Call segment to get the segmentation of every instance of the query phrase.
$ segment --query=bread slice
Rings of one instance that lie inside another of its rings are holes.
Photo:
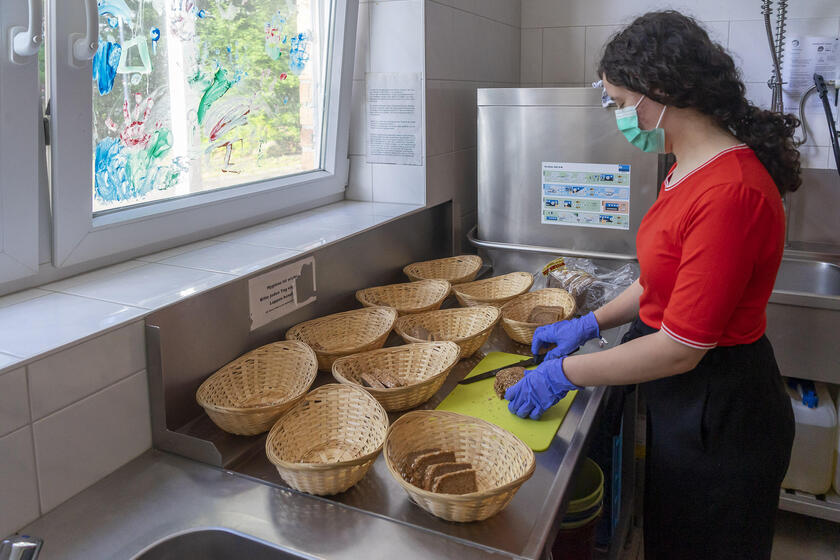
[[[451,463],[440,463],[432,465],[426,468],[426,472],[423,483],[423,488],[430,491],[436,478],[444,474],[464,470],[472,469],[472,465],[469,463],[463,463],[453,462]]]
[[[451,451],[436,451],[438,452],[428,453],[417,457],[412,464],[409,474],[410,478],[408,482],[415,486],[422,487],[427,467],[434,464],[450,462],[456,462],[455,453]]]
[[[381,389],[386,388],[385,384],[380,380],[378,376],[371,372],[365,372],[360,374],[360,378],[364,386],[372,388],[376,388]]]
[[[476,477],[476,470],[472,469],[467,469],[441,475],[435,479],[431,490],[436,493],[451,494],[466,494],[478,491]]]
[[[514,385],[525,376],[525,369],[522,367],[512,367],[499,371],[496,375],[494,385],[494,389],[497,395],[500,399],[504,399],[507,389]]]
[[[400,462],[399,468],[401,476],[407,481],[409,481],[412,465],[417,458],[423,455],[439,452],[440,448],[429,448],[421,450],[408,453],[404,459]]]
[[[387,388],[391,388],[400,387],[404,385],[397,377],[388,371],[377,369],[373,371],[373,375]]]

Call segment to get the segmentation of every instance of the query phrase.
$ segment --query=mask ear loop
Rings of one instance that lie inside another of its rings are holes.
[[[660,125],[665,113],[666,109],[667,109],[667,105],[665,105],[662,110],[660,114],[659,118],[654,128],[659,128],[659,124]]]
[[[635,108],[636,110],[641,103],[646,97],[645,95],[641,95],[643,96],[637,102],[634,106],[634,110]]]

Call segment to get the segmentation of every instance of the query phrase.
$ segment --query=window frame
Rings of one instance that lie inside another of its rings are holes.
[[[349,173],[348,142],[358,0],[332,0],[334,24],[326,49],[329,89],[324,114],[322,169],[113,211],[93,216],[91,61],[74,65],[71,59],[71,43],[85,29],[84,10],[66,0],[49,0],[51,44],[50,91],[52,113],[50,118],[53,227],[53,266],[60,268],[100,259],[134,255],[221,233],[342,199]],[[85,103],[79,104],[82,91],[85,95]]]
[[[39,207],[41,148],[38,128],[41,124],[38,69],[38,55],[12,60],[11,33],[27,28],[29,14],[27,0],[10,0],[4,3],[0,19],[0,101],[0,200],[0,283],[27,277],[37,273],[39,266]]]

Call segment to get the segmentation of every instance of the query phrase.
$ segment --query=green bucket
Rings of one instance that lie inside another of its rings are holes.
[[[572,482],[570,489],[570,501],[561,525],[561,529],[575,529],[583,526],[597,518],[602,511],[604,492],[604,476],[600,467],[592,460],[587,458]]]

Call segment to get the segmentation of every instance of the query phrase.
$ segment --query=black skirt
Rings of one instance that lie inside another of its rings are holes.
[[[781,482],[787,470],[794,434],[793,412],[769,340],[764,335],[754,343],[710,349],[695,369],[682,374],[639,385],[647,406],[647,444],[644,504],[644,544],[646,560],[697,559],[770,559]],[[657,331],[636,318],[623,342]]]

